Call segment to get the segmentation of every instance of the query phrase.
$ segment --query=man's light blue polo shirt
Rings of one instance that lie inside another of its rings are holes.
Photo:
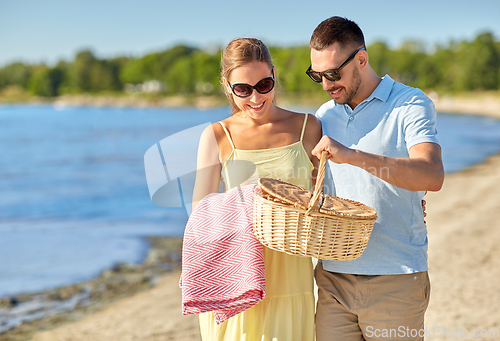
[[[363,203],[375,209],[378,215],[367,247],[360,257],[351,261],[323,261],[324,269],[335,272],[372,275],[399,274],[427,271],[427,231],[423,215],[421,201],[425,192],[414,192],[394,186],[360,168],[345,164],[337,164],[329,162],[336,195]],[[322,121],[323,133],[348,147],[375,154],[398,158],[409,157],[408,151],[414,145],[426,142],[438,143],[436,127],[436,113],[433,102],[420,90],[395,82],[387,74],[372,94],[353,110],[347,105],[339,105],[332,100],[322,105],[315,114]],[[389,169],[367,169],[371,172],[384,172],[389,173]]]

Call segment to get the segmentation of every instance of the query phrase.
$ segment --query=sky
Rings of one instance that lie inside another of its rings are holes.
[[[251,1],[163,0],[0,0],[0,66],[17,61],[54,65],[59,60],[71,61],[79,50],[90,49],[100,58],[110,58],[118,56],[140,56],[156,51],[161,51],[180,44],[207,49],[221,48],[235,37],[258,37],[268,45],[290,46],[295,45],[307,45],[312,32],[322,20],[335,15],[346,17],[356,22],[364,32],[367,46],[376,41],[384,41],[392,48],[396,48],[405,40],[421,40],[430,50],[437,44],[447,45],[450,41],[470,40],[483,31],[492,32],[496,39],[500,40],[500,0],[422,0],[416,1],[394,0],[323,1],[307,0],[255,0]]]

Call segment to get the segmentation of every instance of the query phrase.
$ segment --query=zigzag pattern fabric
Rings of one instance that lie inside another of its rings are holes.
[[[202,199],[195,208],[188,221],[184,235],[182,258],[182,271],[180,284],[182,291],[182,314],[196,314],[209,311],[214,311],[215,319],[218,324],[243,311],[259,303],[265,296],[265,271],[263,251],[263,247],[253,234],[253,191],[256,186],[252,184],[240,188],[236,188],[224,194],[211,194]]]

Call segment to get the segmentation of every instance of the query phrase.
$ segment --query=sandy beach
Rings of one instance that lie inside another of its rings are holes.
[[[437,112],[463,113],[485,115],[500,118],[500,99],[498,96],[485,93],[475,96],[468,97],[468,98],[452,96],[444,96],[440,97],[430,92],[429,97],[434,101]]]
[[[434,340],[448,339],[454,333],[468,334],[471,340],[474,332],[485,336],[489,334],[496,337],[481,337],[482,340],[492,340],[500,338],[500,293],[497,286],[500,275],[500,181],[500,155],[495,155],[483,163],[460,172],[447,176],[442,191],[427,194],[429,241],[429,264],[432,287],[431,302],[427,312],[426,327]],[[126,340],[200,340],[198,333],[197,316],[182,316],[178,283],[179,273],[165,275],[155,288],[125,299],[79,321],[54,330],[35,334],[33,341]]]
[[[500,294],[498,287],[500,276],[500,248],[498,244],[500,240],[500,186],[500,155],[496,154],[483,163],[447,177],[443,188],[440,192],[427,194],[429,240],[429,269],[431,280],[431,301],[427,314],[426,327],[437,331],[435,339],[441,339],[442,334],[447,335],[445,328],[450,334],[459,329],[468,331],[470,337],[477,330],[483,331],[492,329],[495,337],[486,337],[480,339],[491,340],[500,338]]]
[[[168,340],[189,341],[201,340],[199,335],[198,320],[196,315],[182,316],[181,311],[181,294],[178,284],[180,272],[175,272],[162,277],[155,288],[117,302],[100,311],[77,322],[69,324],[54,330],[35,334],[32,340],[45,341],[87,341],[91,340],[122,341],[136,340],[153,341],[164,341]]]
[[[426,339],[441,340],[456,337],[465,340],[500,340],[500,292],[497,287],[500,276],[500,183],[500,153],[489,158],[483,163],[453,174],[447,175],[441,192],[427,194],[427,218],[429,241],[429,269],[432,285],[431,301],[426,318]],[[99,311],[51,330],[35,333],[33,341],[88,341],[139,340],[143,341],[162,340],[200,340],[197,315],[181,316],[181,294],[178,284],[180,272],[176,271],[162,276],[155,287],[108,305]],[[499,105],[493,105],[479,112],[500,118]],[[436,102],[438,109],[444,111],[460,111]]]

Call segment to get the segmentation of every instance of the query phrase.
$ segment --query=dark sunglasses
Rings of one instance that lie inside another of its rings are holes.
[[[360,50],[366,50],[365,47],[361,47],[353,52],[345,62],[339,67],[335,69],[330,69],[322,72],[314,71],[309,67],[306,73],[314,82],[321,83],[323,77],[330,81],[338,81],[341,79],[340,70],[342,69],[352,61],[356,55]]]
[[[257,83],[253,86],[248,84],[240,83],[232,85],[228,82],[234,95],[241,98],[245,98],[250,96],[253,92],[254,88],[259,94],[266,94],[270,92],[274,87],[275,83],[274,76],[274,70],[273,72],[273,76],[262,79]]]

